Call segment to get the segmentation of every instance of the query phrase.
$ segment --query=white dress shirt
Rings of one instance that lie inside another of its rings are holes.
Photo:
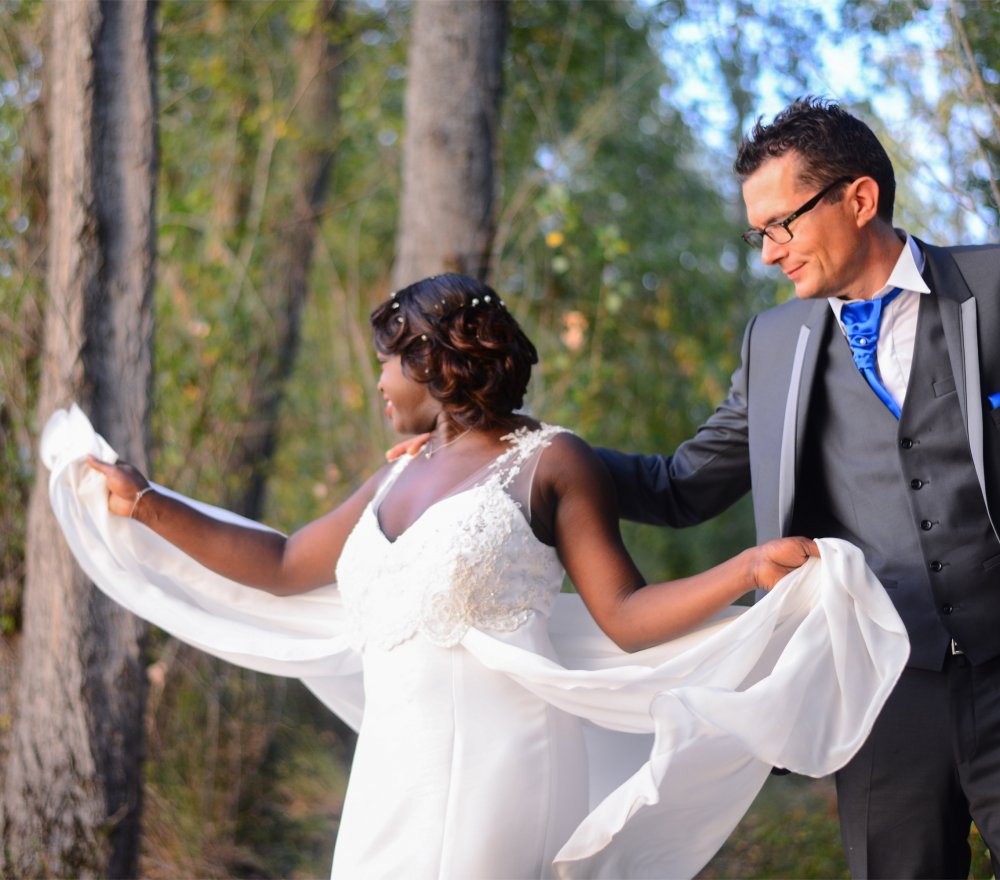
[[[898,287],[902,291],[883,311],[876,350],[877,368],[882,382],[900,408],[904,401],[913,360],[920,296],[931,292],[921,275],[926,261],[916,242],[907,232],[905,245],[884,286],[872,298],[879,299]],[[841,309],[845,302],[858,301],[831,297],[828,301],[842,331]]]

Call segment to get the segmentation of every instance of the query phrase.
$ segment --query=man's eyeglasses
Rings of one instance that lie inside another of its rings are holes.
[[[854,178],[842,177],[835,180],[795,211],[783,220],[769,224],[763,228],[751,228],[742,233],[743,240],[751,247],[757,249],[762,249],[765,235],[776,243],[783,244],[792,240],[793,234],[789,228],[790,224],[795,220],[815,207],[825,195],[841,184],[852,182]]]

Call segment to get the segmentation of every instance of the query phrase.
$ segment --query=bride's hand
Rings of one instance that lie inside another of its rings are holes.
[[[127,517],[132,517],[140,500],[152,487],[140,471],[131,465],[123,462],[112,464],[102,462],[93,456],[88,456],[87,461],[88,465],[105,476],[109,493],[108,508],[112,513]]]
[[[410,455],[416,455],[425,444],[431,436],[430,433],[424,433],[408,439],[393,446],[386,452],[386,460],[390,462],[394,461],[405,454]]]
[[[819,557],[819,549],[813,540],[802,537],[790,537],[770,541],[753,549],[755,556],[753,563],[753,577],[755,585],[769,590],[783,577],[806,562],[811,557]]]

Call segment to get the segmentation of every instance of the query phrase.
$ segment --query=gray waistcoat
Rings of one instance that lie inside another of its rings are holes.
[[[977,663],[1000,654],[1000,544],[992,531],[971,458],[936,299],[926,294],[921,299],[912,371],[901,417],[898,422],[871,390],[853,363],[849,348],[834,320],[830,322],[810,404],[809,419],[797,487],[792,533],[841,537],[858,545],[890,595],[905,624],[911,640],[911,667],[940,669],[951,638]]]

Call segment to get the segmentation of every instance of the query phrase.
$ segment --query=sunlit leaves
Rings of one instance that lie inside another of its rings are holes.
[[[17,627],[24,570],[26,511],[29,492],[34,473],[35,404],[38,386],[45,271],[43,233],[45,223],[44,136],[40,100],[43,57],[41,31],[43,5],[37,0],[0,0],[0,211],[0,496],[5,500],[0,509],[0,635],[6,636]]]
[[[542,360],[530,399],[537,416],[573,427],[590,441],[628,449],[666,452],[692,432],[723,394],[735,362],[742,325],[755,303],[773,301],[773,287],[744,270],[743,254],[726,246],[737,239],[739,219],[720,193],[710,164],[701,163],[697,138],[668,102],[677,81],[657,56],[665,38],[657,17],[666,13],[625,3],[583,3],[513,5],[507,78],[510,87],[504,113],[504,164],[497,282],[540,346]],[[633,547],[656,574],[687,570],[726,549],[717,539],[679,541],[661,532],[634,536]],[[749,537],[736,528],[735,541]]]

